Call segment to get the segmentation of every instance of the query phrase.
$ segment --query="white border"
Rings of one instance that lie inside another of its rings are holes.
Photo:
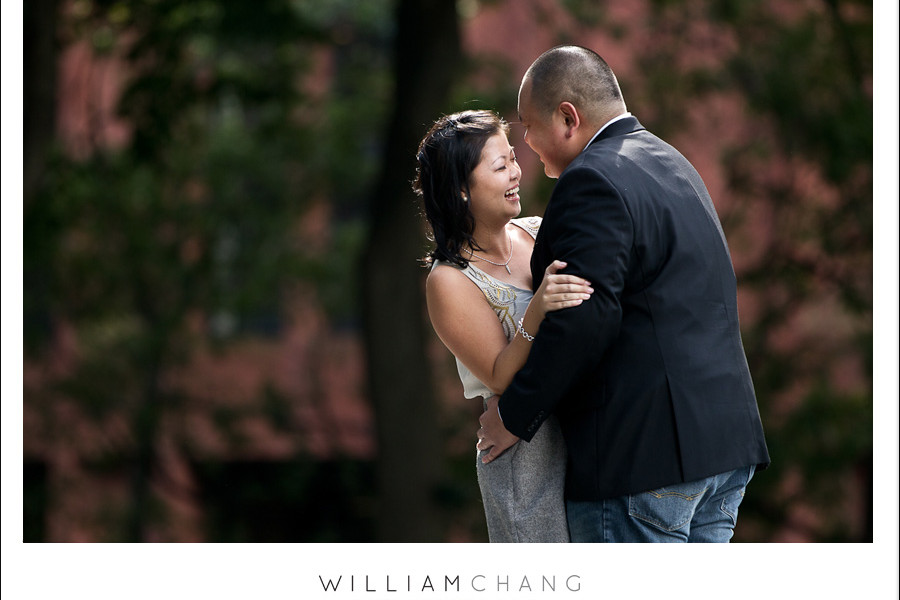
[[[243,545],[187,544],[103,545],[22,544],[21,514],[22,436],[21,322],[22,122],[21,69],[21,4],[2,2],[2,386],[3,412],[2,593],[5,598],[123,598],[194,597],[292,599],[349,595],[323,592],[317,576],[351,575],[378,578],[432,577],[433,584],[445,575],[511,577],[528,576],[534,586],[541,576],[579,574],[582,592],[521,592],[530,595],[568,595],[597,598],[613,594],[710,593],[731,598],[898,598],[898,198],[898,5],[890,0],[875,5],[875,243],[874,362],[875,404],[875,543],[855,545],[805,544],[736,544],[725,548],[691,547],[502,546],[429,544],[395,545]],[[365,598],[426,597],[482,598],[516,596],[517,590],[478,593],[472,590],[456,592],[351,592]]]

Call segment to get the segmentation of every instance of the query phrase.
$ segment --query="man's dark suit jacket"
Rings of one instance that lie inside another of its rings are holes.
[[[558,259],[569,263],[564,271],[590,280],[595,293],[580,306],[549,313],[540,327],[527,362],[500,399],[500,413],[507,430],[528,441],[551,412],[558,414],[569,450],[566,495],[569,500],[596,500],[615,497],[702,478],[752,464],[764,468],[770,461],[739,329],[735,275],[726,241],[711,198],[697,171],[677,150],[645,130],[633,116],[611,123],[560,175],[546,210],[532,256],[533,285],[536,290],[550,261]]]

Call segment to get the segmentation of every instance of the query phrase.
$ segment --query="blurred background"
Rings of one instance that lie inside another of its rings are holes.
[[[856,542],[872,540],[872,254],[873,6],[858,0],[262,0],[30,0],[24,3],[24,200],[23,529],[26,542],[481,542],[488,538],[474,471],[478,403],[464,400],[452,357],[436,338],[424,312],[422,257],[429,247],[419,206],[410,188],[417,142],[439,115],[467,108],[493,108],[513,123],[520,75],[541,52],[563,42],[589,46],[606,58],[618,75],[629,108],[646,127],[681,150],[703,175],[720,214],[737,272],[743,336],[773,463],[755,477],[741,509],[735,542]],[[523,215],[542,214],[553,185],[513,124],[511,137],[523,165]]]

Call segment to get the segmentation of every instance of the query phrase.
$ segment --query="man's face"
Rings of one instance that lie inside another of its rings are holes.
[[[545,173],[548,177],[557,178],[574,157],[569,155],[567,145],[566,126],[564,120],[559,111],[555,111],[549,115],[542,114],[531,100],[531,85],[530,80],[526,78],[523,82],[519,92],[518,107],[519,118],[525,129],[524,139],[530,148],[537,154],[544,165]]]

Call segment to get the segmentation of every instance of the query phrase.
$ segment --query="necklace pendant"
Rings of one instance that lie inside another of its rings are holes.
[[[507,273],[511,275],[511,273],[510,269],[508,265],[504,265],[505,269],[506,269]]]

